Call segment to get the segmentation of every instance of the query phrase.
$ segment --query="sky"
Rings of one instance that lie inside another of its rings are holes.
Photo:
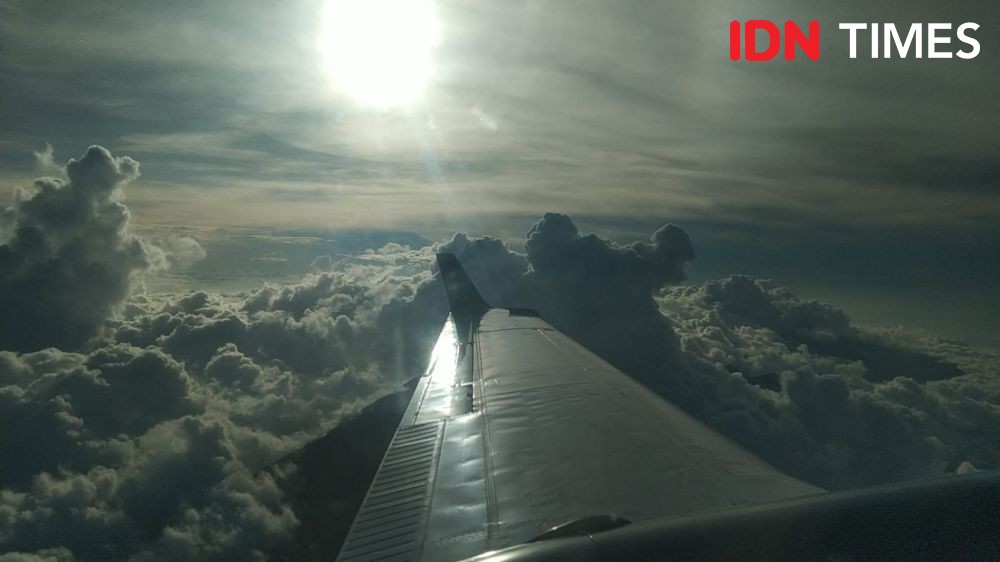
[[[832,490],[1000,467],[1000,184],[999,13],[993,3],[589,0],[224,0],[205,2],[0,0],[0,459],[0,561],[292,559],[330,559],[304,529],[326,529],[325,509],[336,509],[343,528],[359,485],[327,477],[322,485],[334,504],[304,509],[295,474],[329,474],[309,458],[382,458],[378,439],[326,434],[420,374],[449,308],[433,263],[435,252],[454,252],[492,304],[537,308],[543,318],[699,420],[790,475]],[[981,54],[973,60],[851,60],[838,22],[978,22]],[[728,23],[753,18],[821,22],[822,58],[754,64],[728,60]]]
[[[407,3],[383,0],[375,30],[338,44],[336,20],[372,17],[349,2],[305,0],[193,3],[130,2],[12,2],[0,5],[0,71],[4,78],[0,108],[0,199],[47,170],[33,154],[58,165],[96,143],[142,162],[142,175],[128,195],[134,224],[319,231],[376,230],[411,232],[435,241],[460,230],[518,239],[544,210],[569,213],[582,224],[622,240],[669,220],[695,231],[700,257],[693,272],[703,278],[734,271],[779,278],[805,293],[834,300],[866,322],[907,327],[997,345],[1000,272],[997,183],[1000,162],[996,28],[1000,18],[990,3],[838,3],[766,2],[434,1]],[[844,21],[980,23],[981,54],[973,60],[850,60],[846,34],[835,27]],[[728,21],[753,18],[822,22],[822,55],[819,62],[734,63],[727,58]],[[338,69],[351,64],[385,66],[391,76],[419,66],[419,88],[404,81],[374,83],[414,94],[399,104],[362,92]],[[399,21],[425,21],[431,21],[411,34]]]

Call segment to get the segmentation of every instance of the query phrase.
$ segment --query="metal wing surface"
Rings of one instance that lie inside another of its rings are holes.
[[[674,518],[816,494],[824,491],[784,474],[654,394],[528,310],[489,308],[452,255],[441,255],[438,259],[452,309],[435,345],[429,367],[420,382],[341,551],[339,560],[456,560],[530,541],[566,522],[608,526],[657,518]]]

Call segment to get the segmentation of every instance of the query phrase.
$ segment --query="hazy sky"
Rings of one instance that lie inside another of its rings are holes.
[[[338,423],[423,372],[449,303],[433,265],[437,251],[454,253],[492,304],[536,308],[542,317],[693,416],[790,475],[832,489],[1000,467],[1000,12],[997,2],[756,0],[0,0],[0,550],[19,560],[328,560],[369,482],[357,461],[382,457],[378,431]],[[952,23],[977,22],[981,54],[973,60],[852,60],[839,22]],[[728,22],[755,18],[822,24],[822,59],[755,64],[729,61]],[[335,459],[351,459],[348,476],[337,472]],[[371,415],[390,421],[385,401]]]
[[[837,300],[863,321],[906,324],[983,343],[997,343],[1000,278],[998,179],[1000,175],[999,14],[994,3],[864,2],[753,2],[436,0],[401,13],[400,3],[384,0],[383,30],[375,32],[345,64],[390,64],[407,72],[426,62],[431,74],[418,100],[399,107],[373,107],[331,73],[330,38],[322,33],[329,2],[314,0],[202,2],[39,2],[11,0],[0,3],[0,199],[47,169],[33,155],[51,144],[57,164],[97,143],[142,162],[142,175],[128,195],[135,223],[329,230],[366,229],[411,231],[434,239],[462,229],[518,237],[547,209],[571,214],[584,226],[622,239],[669,220],[689,229],[699,254],[694,277],[736,272],[775,277],[807,293]],[[982,52],[975,60],[851,60],[837,22],[978,22]],[[820,20],[824,36],[821,62],[734,63],[728,60],[728,21],[749,18]],[[437,40],[424,61],[415,56],[405,33],[425,16],[433,18]]]

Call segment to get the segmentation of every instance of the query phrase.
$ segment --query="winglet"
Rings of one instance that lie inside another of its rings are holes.
[[[446,253],[437,254],[437,260],[453,317],[458,321],[464,323],[469,322],[481,316],[491,308],[482,297],[472,282],[454,254]]]

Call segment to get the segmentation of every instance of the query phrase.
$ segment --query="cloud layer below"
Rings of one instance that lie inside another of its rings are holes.
[[[1000,465],[1000,385],[996,381],[997,358],[956,343],[860,330],[835,307],[799,299],[773,282],[734,275],[694,286],[680,284],[695,248],[683,228],[666,224],[645,240],[622,245],[579,230],[569,216],[547,213],[528,232],[523,252],[514,251],[501,239],[460,234],[420,249],[391,243],[353,256],[316,260],[317,272],[296,282],[237,293],[148,294],[138,289],[138,276],[154,267],[180,267],[203,253],[195,241],[152,244],[131,235],[120,190],[138,173],[138,164],[95,146],[66,168],[66,180],[42,179],[3,216],[9,227],[0,252],[0,299],[19,313],[4,316],[0,343],[0,401],[0,550],[23,553],[2,560],[135,559],[262,559],[280,557],[296,535],[300,519],[281,489],[281,472],[261,470],[322,435],[341,420],[419,374],[448,309],[432,259],[436,251],[456,252],[488,299],[496,305],[537,308],[543,317],[656,391],[790,474],[826,487],[842,488]],[[104,282],[76,283],[87,270]]]

